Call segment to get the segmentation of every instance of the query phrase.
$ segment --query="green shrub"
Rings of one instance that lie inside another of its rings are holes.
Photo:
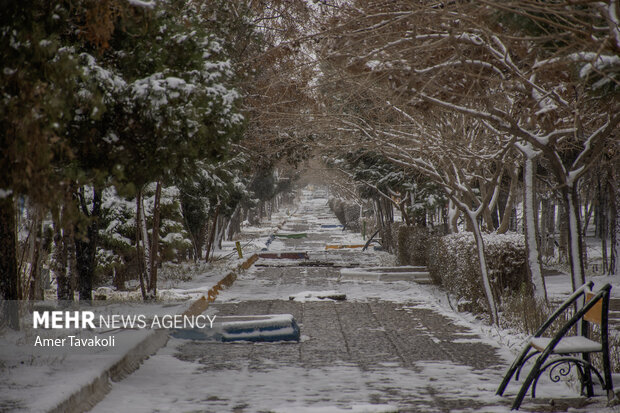
[[[106,285],[111,281],[118,288],[123,288],[125,282],[138,277],[139,271],[139,265],[135,247],[136,224],[135,220],[136,208],[136,201],[119,195],[114,187],[109,187],[104,191],[103,196],[100,236],[100,242],[97,253],[97,259],[98,265],[96,271],[97,281],[96,285]],[[190,258],[193,247],[187,231],[185,227],[179,199],[179,190],[175,187],[171,186],[162,188],[160,204],[159,258],[160,262],[171,261],[180,262]],[[144,193],[144,201],[146,218],[149,234],[152,235],[152,223],[155,189],[155,185],[148,185]]]

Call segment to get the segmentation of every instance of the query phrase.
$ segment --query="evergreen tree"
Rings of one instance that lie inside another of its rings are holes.
[[[2,74],[0,80],[0,145],[2,152],[0,159],[0,269],[0,289],[3,300],[17,300],[24,297],[24,292],[19,290],[19,277],[16,254],[17,236],[16,231],[16,203],[26,197],[31,204],[49,206],[60,202],[67,181],[56,173],[55,166],[60,159],[72,157],[72,151],[65,135],[68,119],[72,118],[76,92],[74,79],[81,74],[78,61],[73,50],[62,45],[60,34],[71,30],[67,9],[61,5],[42,1],[24,2],[10,2],[2,2],[2,13],[0,17],[0,55],[2,59]],[[18,327],[16,310],[0,312],[8,316],[9,325]]]

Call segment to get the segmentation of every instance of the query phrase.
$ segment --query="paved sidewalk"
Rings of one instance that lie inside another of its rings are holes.
[[[275,239],[269,251],[308,251],[309,261],[281,260],[259,260],[256,266],[238,278],[232,288],[222,291],[209,311],[222,315],[293,314],[300,326],[302,337],[299,343],[225,343],[171,339],[166,347],[145,362],[139,370],[122,382],[115,385],[110,393],[93,411],[98,412],[136,411],[267,412],[335,412],[358,411],[445,412],[455,411],[494,412],[510,411],[511,397],[496,397],[494,393],[513,355],[457,316],[437,306],[432,287],[405,282],[339,282],[339,268],[333,264],[370,266],[394,264],[386,253],[354,250],[325,251],[325,244],[354,244],[362,241],[359,236],[339,229],[326,229],[320,225],[338,223],[322,200],[307,199],[281,232],[308,232],[308,237],[299,239]],[[525,400],[522,411],[565,411],[568,406],[583,407],[582,412],[598,410],[602,405],[589,405],[590,401],[574,398],[575,392],[561,384],[545,394],[559,398],[552,407],[548,399]],[[347,294],[347,301],[291,301],[288,297],[307,291],[332,291]],[[510,385],[507,394],[514,394],[519,387]]]
[[[289,398],[306,405],[335,405],[343,408],[357,403],[368,402],[393,405],[401,411],[449,411],[453,409],[479,409],[485,406],[497,406],[498,400],[488,400],[506,366],[493,347],[473,340],[475,334],[431,310],[400,304],[377,302],[314,302],[302,303],[269,300],[220,305],[217,310],[226,314],[269,313],[292,313],[299,322],[306,340],[294,345],[227,345],[197,342],[177,343],[177,359],[187,362],[199,363],[205,376],[197,378],[215,403],[201,403],[199,408],[205,411],[231,411],[235,406],[246,405],[248,411],[258,411],[264,408],[285,407]],[[277,401],[272,405],[259,405],[265,401],[258,388],[247,377],[259,377],[267,373],[278,375],[280,369],[297,370],[301,376],[325,375],[323,385],[337,387],[338,391],[316,388],[316,383],[304,383],[303,379],[295,377],[295,384],[286,387],[284,396],[277,389],[269,396]],[[238,380],[248,382],[242,394],[219,393],[213,386],[215,382],[225,381],[231,372],[240,372]],[[467,383],[459,381],[466,376]],[[498,402],[505,406],[508,400]],[[361,383],[356,377],[364,378]]]

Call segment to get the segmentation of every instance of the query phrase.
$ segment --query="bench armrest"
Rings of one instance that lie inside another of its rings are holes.
[[[585,292],[591,290],[593,286],[593,282],[589,281],[583,285],[578,289],[561,304],[549,317],[534,334],[534,337],[540,337],[553,322],[569,307],[577,300],[580,296],[585,295]]]

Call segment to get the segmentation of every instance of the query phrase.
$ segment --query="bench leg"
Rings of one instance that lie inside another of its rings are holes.
[[[591,369],[586,366],[583,372],[584,373],[582,377],[579,378],[582,380],[581,386],[582,384],[582,395],[585,388],[585,393],[586,397],[594,397],[594,392],[592,378],[592,374]],[[590,354],[588,353],[582,353],[582,357],[584,361],[591,365]]]
[[[541,367],[549,356],[543,352],[537,359],[527,377],[523,383],[512,405],[511,410],[518,410],[523,400],[534,380],[538,378],[541,373]]]
[[[603,346],[605,347],[602,355],[604,382],[605,380],[604,386],[607,393],[608,400],[611,401],[615,397],[613,381],[611,371],[609,352],[608,346]]]
[[[528,358],[528,354],[531,348],[528,344],[520,355],[515,360],[511,366],[506,373],[501,383],[496,392],[496,395],[502,396],[507,386],[517,370],[521,369],[523,362]]]

